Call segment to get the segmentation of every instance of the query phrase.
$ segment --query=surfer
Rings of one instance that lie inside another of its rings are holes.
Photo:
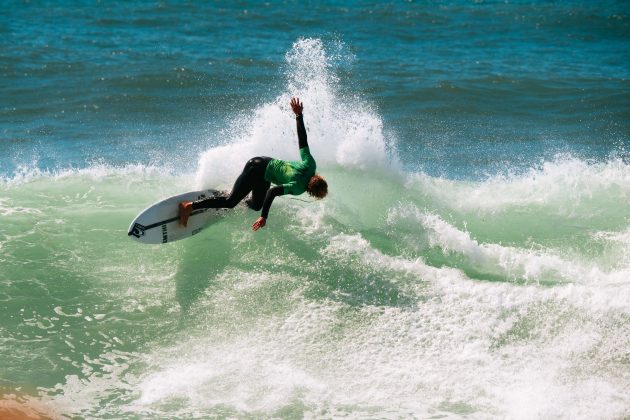
[[[225,197],[212,197],[193,202],[189,201],[184,201],[179,204],[179,212],[180,224],[185,227],[193,210],[204,208],[233,208],[251,192],[251,198],[246,201],[248,207],[256,211],[262,210],[261,215],[252,225],[252,229],[256,231],[265,226],[271,204],[275,198],[286,194],[299,195],[305,192],[318,199],[324,198],[327,194],[327,183],[320,175],[315,173],[316,163],[309,150],[306,131],[303,119],[303,105],[298,98],[292,98],[290,104],[296,118],[299,152],[302,161],[286,161],[263,156],[250,159],[237,179],[229,196]]]

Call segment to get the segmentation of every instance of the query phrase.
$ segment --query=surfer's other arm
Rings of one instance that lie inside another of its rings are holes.
[[[262,210],[261,215],[252,226],[252,229],[255,231],[265,226],[268,216],[269,210],[274,199],[277,197],[285,194],[284,190],[284,186],[275,186],[277,187],[270,188],[267,192],[262,206]]]

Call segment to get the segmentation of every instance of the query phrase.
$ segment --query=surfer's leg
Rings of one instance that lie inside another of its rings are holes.
[[[235,182],[231,192],[227,197],[221,196],[210,197],[205,199],[193,202],[192,206],[194,210],[202,208],[233,208],[252,190],[254,183],[252,168],[249,162],[244,169]]]
[[[242,172],[237,179],[229,196],[228,197],[216,196],[193,202],[184,202],[180,203],[179,216],[180,214],[180,224],[186,226],[189,217],[193,210],[204,208],[233,208],[251,192],[262,180],[264,183],[264,175],[267,165],[271,159],[267,157],[257,157],[249,160],[245,166]]]
[[[273,158],[268,157],[258,157],[254,158],[256,167],[255,168],[256,173],[254,185],[251,187],[252,194],[250,199],[246,200],[247,206],[258,212],[261,209],[267,192],[271,184],[266,180],[264,175],[268,164]]]
[[[259,212],[262,208],[267,192],[269,189],[271,184],[263,178],[262,182],[257,183],[257,184],[252,190],[252,194],[251,199],[246,201],[248,206],[252,209]]]
[[[267,157],[256,157],[249,160],[240,176],[238,177],[230,194],[225,200],[223,207],[233,208],[251,192],[257,196],[256,191],[260,191],[262,187],[266,189],[271,185],[265,180],[264,176],[267,165],[271,159]]]

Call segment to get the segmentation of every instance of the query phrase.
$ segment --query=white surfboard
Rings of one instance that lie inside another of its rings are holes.
[[[145,209],[132,221],[128,230],[128,236],[140,242],[154,244],[172,242],[192,236],[198,233],[205,227],[220,219],[228,211],[224,209],[199,209],[192,212],[186,227],[179,225],[179,202],[184,201],[194,201],[218,195],[219,191],[210,189],[206,190],[188,192],[167,198],[152,205]]]

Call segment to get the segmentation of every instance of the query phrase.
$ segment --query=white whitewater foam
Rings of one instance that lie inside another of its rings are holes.
[[[268,416],[296,403],[307,417],[327,413],[357,417],[429,417],[434,416],[486,418],[614,418],[622,415],[630,400],[624,392],[622,373],[609,372],[609,364],[624,352],[614,347],[629,345],[617,320],[630,313],[626,296],[616,296],[615,290],[584,285],[560,285],[550,288],[472,281],[457,269],[428,267],[423,261],[384,255],[359,234],[341,234],[330,237],[328,246],[321,250],[322,256],[342,264],[361,264],[389,277],[403,293],[426,297],[409,306],[351,306],[330,300],[312,302],[293,294],[289,313],[260,319],[237,336],[218,342],[205,333],[152,353],[146,362],[152,369],[134,385],[141,397],[128,408],[138,412],[160,413],[159,406],[171,402],[187,407],[188,412],[206,413],[225,405],[240,412]],[[220,305],[248,288],[239,287],[211,299],[211,304]],[[250,283],[240,272],[235,280]]]
[[[612,159],[605,162],[589,162],[570,157],[557,156],[553,161],[545,162],[539,167],[533,168],[521,175],[494,176],[482,182],[465,182],[431,177],[421,173],[410,176],[408,183],[409,188],[419,188],[424,192],[453,208],[463,211],[476,210],[486,212],[502,211],[507,208],[531,205],[543,205],[553,207],[555,211],[567,215],[572,215],[574,211],[583,202],[602,194],[615,198],[619,206],[627,206],[630,201],[630,165],[626,164],[620,159]]]
[[[468,232],[461,231],[435,214],[421,211],[414,206],[398,206],[390,211],[387,221],[389,225],[421,225],[428,240],[428,245],[440,247],[444,252],[460,253],[468,258],[471,264],[481,270],[495,271],[500,268],[504,276],[515,280],[538,281],[550,277],[557,281],[585,284],[630,284],[630,266],[625,266],[607,271],[593,264],[586,265],[576,261],[571,261],[555,254],[550,250],[530,250],[496,244],[482,244],[472,238]]]

